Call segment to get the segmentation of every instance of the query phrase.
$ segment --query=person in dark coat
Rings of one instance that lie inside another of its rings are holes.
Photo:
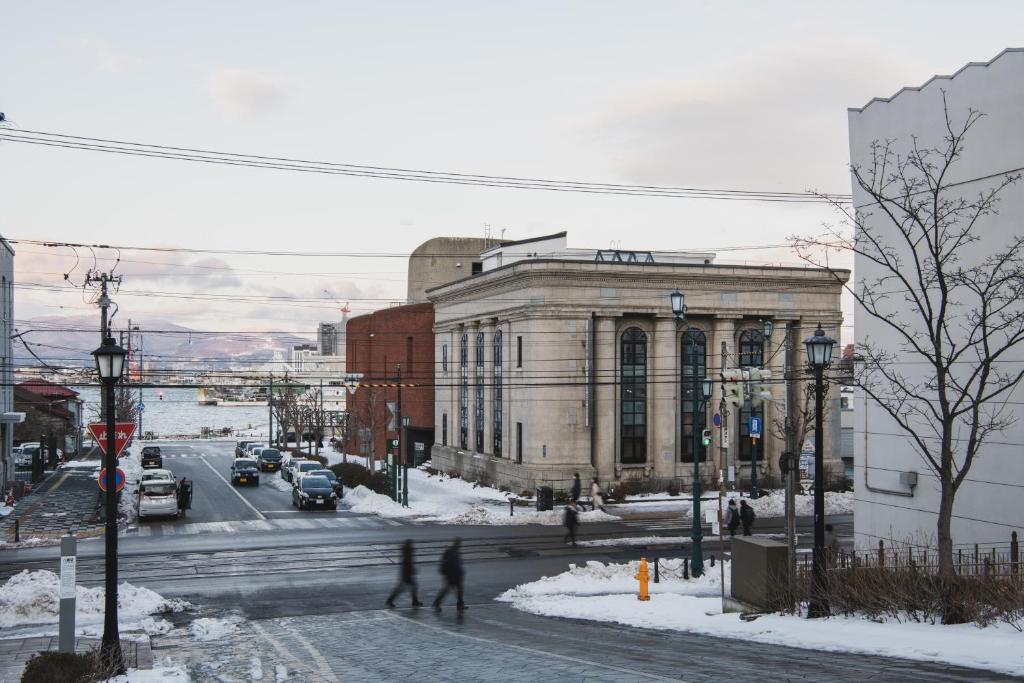
[[[444,578],[445,583],[438,595],[433,603],[433,607],[436,611],[440,611],[442,601],[450,590],[455,589],[457,594],[457,609],[461,611],[466,609],[464,598],[464,570],[461,559],[460,552],[461,539],[456,536],[450,546],[446,548],[441,559],[440,572]]]
[[[418,600],[417,591],[418,588],[415,576],[416,572],[413,554],[413,544],[412,540],[406,540],[402,547],[402,554],[399,581],[386,601],[386,605],[390,608],[395,608],[394,600],[407,586],[412,593],[412,607],[418,607],[423,604]]]
[[[578,513],[577,507],[573,502],[569,502],[565,507],[564,512],[564,524],[566,528],[566,534],[563,540],[571,540],[572,547],[576,547],[576,530],[579,524]]]
[[[735,499],[730,499],[726,511],[725,520],[726,526],[731,536],[734,536],[740,524],[740,514],[736,504]]]
[[[751,528],[755,520],[756,515],[752,507],[748,505],[747,500],[741,500],[740,518],[743,528],[743,536],[751,536]]]
[[[570,493],[570,504],[577,505],[581,495],[581,482],[579,473],[577,471],[573,476],[573,481]]]

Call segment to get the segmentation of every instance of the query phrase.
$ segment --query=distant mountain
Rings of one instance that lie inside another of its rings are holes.
[[[213,333],[199,331],[163,320],[132,321],[132,325],[139,328],[140,333],[133,333],[133,345],[137,353],[141,352],[144,359],[161,368],[178,369],[206,369],[248,366],[271,361],[277,352],[287,358],[293,345],[309,343],[313,340],[288,333]],[[36,355],[50,364],[60,366],[92,365],[91,352],[101,343],[97,316],[40,316],[19,324],[17,331]],[[14,340],[14,358],[22,364],[31,364],[37,361],[19,340]],[[113,326],[116,340],[120,343],[120,336],[127,326],[127,320],[114,319]]]

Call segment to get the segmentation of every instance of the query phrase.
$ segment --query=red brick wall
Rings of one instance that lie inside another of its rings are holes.
[[[433,331],[434,315],[433,303],[424,303],[394,307],[349,319],[346,328],[346,372],[364,374],[363,383],[387,383],[396,381],[399,363],[402,382],[422,385],[417,387],[402,387],[401,415],[409,418],[409,428],[433,429],[434,416],[434,345]],[[350,442],[349,453],[363,453],[357,430],[360,416],[364,424],[370,422],[372,397],[376,396],[376,417],[381,426],[375,430],[375,452],[377,459],[383,459],[386,452],[386,439],[398,437],[395,430],[387,430],[388,415],[385,404],[397,401],[397,387],[376,388],[361,386],[348,401],[351,424],[356,435]]]

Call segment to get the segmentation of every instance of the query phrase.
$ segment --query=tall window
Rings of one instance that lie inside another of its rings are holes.
[[[476,337],[475,362],[475,450],[480,453],[484,453],[484,335],[481,331]]]
[[[460,447],[463,449],[468,449],[468,418],[469,400],[468,377],[468,335],[463,334],[461,338],[460,353],[460,370],[461,374],[460,397]]]
[[[763,366],[764,360],[764,348],[763,333],[757,329],[747,329],[741,332],[739,339],[739,363],[740,367],[759,367]]]
[[[442,446],[448,446],[448,417],[447,413],[442,413]]]
[[[702,390],[702,381],[706,375],[706,338],[704,332],[695,328],[689,328],[683,333],[681,342],[681,412],[681,457],[683,462],[693,462],[694,436],[694,410],[698,408]],[[698,412],[696,429],[699,434],[706,428],[706,410]],[[698,446],[698,456],[701,462],[706,461],[706,450],[701,442]]]
[[[503,398],[502,393],[502,332],[499,328],[494,334],[493,341],[493,408],[493,454],[497,457],[502,457],[503,422],[502,405]]]
[[[752,452],[752,442],[750,438],[749,425],[751,416],[763,417],[763,412],[760,406],[756,409],[752,409],[751,403],[748,399],[744,404],[739,414],[739,459],[744,462],[751,462]],[[758,450],[758,460],[763,462],[763,450]],[[758,448],[760,449],[763,444],[763,439],[759,439]]]
[[[516,460],[519,465],[523,462],[523,426],[521,422],[516,422]]]
[[[443,343],[442,348],[442,372],[447,374],[448,370],[448,345]]]
[[[623,333],[621,340],[620,396],[621,400],[620,449],[622,463],[644,463],[646,459],[647,402],[646,389],[646,364],[647,336],[644,331],[636,327],[631,327]]]
[[[522,368],[523,352],[523,338],[521,335],[517,337],[517,344],[516,367],[518,368]]]
[[[406,341],[406,367],[408,376],[412,376],[413,372],[413,336],[407,336]]]

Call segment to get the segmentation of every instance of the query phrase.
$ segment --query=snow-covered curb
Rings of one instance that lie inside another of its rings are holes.
[[[742,621],[737,614],[723,614],[720,596],[719,567],[708,569],[699,580],[683,581],[663,571],[661,583],[650,583],[651,601],[637,601],[636,562],[606,565],[591,561],[584,567],[571,566],[567,572],[516,587],[498,596],[497,600],[511,603],[513,607],[533,614],[609,622],[659,630],[689,632],[792,647],[897,657],[990,670],[1015,675],[1024,670],[1024,634],[1005,623],[981,628],[971,625],[948,626],[916,623],[878,622],[865,619],[840,617],[812,620],[790,615],[765,615],[753,621]],[[725,563],[726,581],[730,581],[729,563]]]

